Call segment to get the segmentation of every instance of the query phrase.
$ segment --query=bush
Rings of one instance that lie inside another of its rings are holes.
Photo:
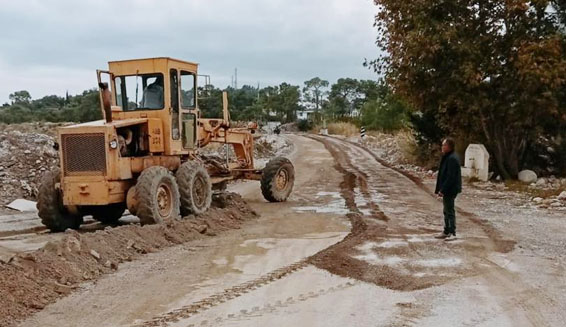
[[[297,123],[297,127],[301,132],[305,132],[309,131],[313,128],[313,124],[308,120],[299,120]]]

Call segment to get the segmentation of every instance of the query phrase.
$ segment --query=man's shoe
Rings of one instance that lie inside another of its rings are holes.
[[[449,234],[442,233],[436,236],[434,237],[437,239],[445,239],[451,235]]]
[[[444,241],[451,241],[456,240],[456,235],[454,234],[449,234],[445,239],[444,237]]]

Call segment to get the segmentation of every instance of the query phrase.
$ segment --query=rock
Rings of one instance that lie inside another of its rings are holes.
[[[31,154],[31,151],[30,150],[26,150],[25,149],[24,154]]]
[[[95,259],[99,260],[101,258],[100,254],[96,251],[95,250],[91,250],[90,253]]]
[[[72,237],[68,237],[66,241],[66,248],[68,252],[79,252],[81,249],[81,245],[80,241],[76,238],[71,236]]]
[[[561,194],[557,196],[558,200],[566,201],[566,191],[564,191],[560,193]]]
[[[203,234],[207,231],[207,227],[209,226],[202,224],[204,225],[200,225],[196,227],[197,231],[201,234]]]
[[[536,182],[538,177],[534,171],[528,170],[524,170],[519,173],[518,178],[521,182],[529,184],[531,183],[535,183]]]
[[[533,202],[538,203],[542,203],[543,201],[543,199],[539,197],[536,197],[532,199]]]
[[[118,266],[117,263],[116,263],[112,261],[108,260],[104,263],[104,267],[109,268],[113,270],[117,270]]]
[[[552,207],[561,207],[562,205],[562,203],[560,202],[553,202],[549,205]]]
[[[545,178],[541,178],[537,180],[536,185],[537,186],[545,186],[547,184],[547,180]]]

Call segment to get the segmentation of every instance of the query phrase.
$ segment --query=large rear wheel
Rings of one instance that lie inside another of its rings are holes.
[[[293,164],[286,158],[282,157],[276,157],[268,162],[263,171],[261,182],[261,187],[262,193],[265,199],[271,202],[282,202],[286,201],[293,189],[295,176]]]
[[[190,161],[181,165],[177,171],[176,176],[179,185],[179,189],[181,197],[181,212],[183,216],[191,214],[201,214],[210,208],[212,200],[212,185],[210,177],[205,167],[198,162]]]
[[[60,169],[55,169],[54,171],[46,173],[39,188],[37,207],[39,216],[42,222],[47,228],[53,232],[62,232],[69,228],[72,229],[78,229],[83,221],[82,215],[75,214],[71,214],[63,205],[61,192],[58,186],[60,182]]]
[[[139,177],[135,187],[137,202],[137,215],[142,225],[160,223],[167,220],[175,219],[179,217],[180,201],[179,190],[175,178],[165,167],[155,166],[144,170]]]

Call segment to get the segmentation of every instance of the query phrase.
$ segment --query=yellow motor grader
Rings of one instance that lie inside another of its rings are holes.
[[[52,231],[63,231],[69,228],[78,229],[87,214],[104,223],[115,223],[126,210],[139,217],[141,224],[154,224],[167,220],[205,212],[211,204],[213,186],[221,187],[230,180],[245,179],[261,181],[261,190],[266,200],[273,202],[285,202],[292,190],[294,182],[294,167],[288,159],[281,157],[273,158],[262,171],[254,168],[253,147],[253,135],[258,125],[251,122],[246,128],[231,128],[226,92],[223,95],[223,118],[207,119],[202,117],[198,104],[198,64],[164,57],[109,62],[108,70],[98,70],[97,75],[103,116],[102,120],[58,128],[60,168],[45,175],[39,190],[37,207],[43,224]],[[211,143],[232,145],[234,156],[205,156],[200,149]]]

